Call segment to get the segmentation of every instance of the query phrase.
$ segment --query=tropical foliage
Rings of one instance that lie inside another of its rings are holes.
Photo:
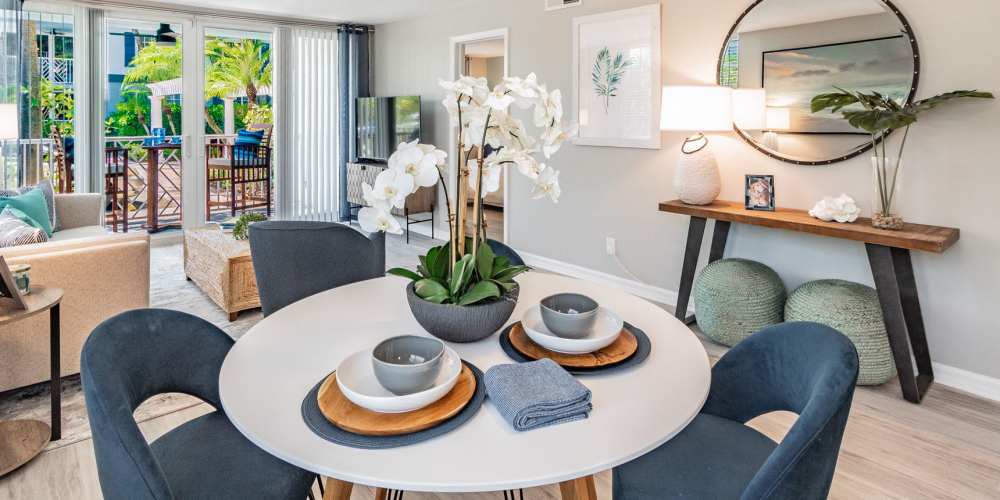
[[[43,133],[47,133],[54,124],[62,136],[71,136],[73,132],[74,100],[73,88],[57,85],[45,78],[40,78],[37,96],[32,99],[32,107],[40,110],[43,121],[42,128]]]
[[[605,101],[605,111],[609,113],[610,102],[611,98],[615,97],[624,77],[626,71],[633,61],[629,58],[625,58],[624,54],[620,51],[612,58],[611,53],[608,47],[604,47],[598,54],[595,60],[592,71],[592,80],[595,92],[599,96],[604,97]]]
[[[903,104],[892,98],[874,91],[868,93],[845,90],[836,86],[837,92],[821,94],[814,97],[811,103],[811,109],[813,113],[828,109],[833,113],[841,113],[842,117],[849,122],[851,126],[869,133],[874,153],[874,162],[877,178],[879,214],[890,215],[896,191],[899,168],[911,126],[917,122],[919,115],[951,100],[962,98],[994,99],[993,93],[971,90],[961,90],[949,92],[908,104]],[[904,129],[904,134],[895,157],[895,169],[890,168],[894,163],[888,158],[886,140],[881,140],[881,152],[879,148],[879,139],[885,139],[888,134],[897,129]]]

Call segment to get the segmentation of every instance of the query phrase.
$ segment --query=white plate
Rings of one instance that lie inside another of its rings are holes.
[[[582,338],[574,339],[559,337],[547,329],[541,317],[540,306],[537,305],[528,309],[522,319],[522,325],[528,337],[541,346],[552,351],[567,354],[582,354],[597,351],[613,343],[623,329],[623,320],[611,311],[603,307],[599,308],[597,318],[591,331]]]
[[[382,386],[376,378],[372,364],[372,349],[367,349],[353,354],[344,360],[337,369],[336,380],[339,388],[350,401],[364,408],[381,413],[402,413],[416,410],[431,404],[445,396],[455,386],[462,369],[461,359],[453,349],[446,346],[441,361],[441,369],[432,387],[420,392],[399,396],[393,394]]]

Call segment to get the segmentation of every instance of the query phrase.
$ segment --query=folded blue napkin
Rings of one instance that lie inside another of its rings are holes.
[[[488,395],[505,419],[519,432],[538,428],[587,418],[592,407],[591,400],[591,391],[555,362],[548,358],[526,363],[497,365],[491,368],[485,373],[484,384]]]

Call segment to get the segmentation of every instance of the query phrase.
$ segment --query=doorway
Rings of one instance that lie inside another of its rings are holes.
[[[490,88],[500,83],[509,73],[508,29],[499,29],[451,38],[451,54],[454,62],[452,78],[456,79],[461,75],[485,78]],[[509,169],[504,168],[499,190],[486,196],[483,201],[487,238],[508,243],[509,228],[508,215],[510,210],[508,193],[509,177]],[[449,151],[455,151],[454,138],[455,134],[451,134]],[[472,204],[473,200],[469,199],[467,203]],[[452,172],[456,171],[452,163]]]

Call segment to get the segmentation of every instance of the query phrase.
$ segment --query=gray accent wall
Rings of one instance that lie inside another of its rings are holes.
[[[931,112],[912,130],[906,154],[902,206],[904,215],[910,221],[960,227],[963,239],[944,255],[913,254],[932,355],[937,363],[1000,379],[1000,223],[995,213],[1000,194],[1000,102],[957,104]],[[510,244],[518,250],[627,278],[605,252],[605,236],[616,237],[621,260],[643,281],[666,290],[676,290],[688,220],[657,211],[657,202],[673,198],[672,177],[684,134],[664,133],[662,150],[649,150],[567,146],[549,163],[560,171],[563,194],[559,204],[529,199],[529,182],[512,172],[509,203]],[[587,0],[582,6],[545,13],[542,0],[485,1],[471,0],[457,8],[429,13],[426,17],[377,26],[375,38],[375,90],[378,95],[421,94],[425,104],[425,140],[447,148],[449,131],[437,79],[449,76],[449,36],[509,27],[510,73],[515,76],[534,72],[552,88],[562,88],[569,109],[572,89],[572,17],[649,4],[643,0]],[[996,19],[1000,17],[1000,2],[989,0],[955,0],[946,6],[924,0],[895,0],[916,30],[922,53],[920,98],[964,87],[1000,92],[1000,65],[992,64]],[[723,173],[722,199],[742,200],[743,174],[774,174],[779,206],[807,209],[823,196],[847,192],[868,209],[871,203],[871,171],[867,157],[827,167],[801,167],[775,161],[753,150],[731,132],[710,136]],[[664,84],[708,84],[715,80],[717,55],[731,25],[751,0],[663,0],[662,5],[662,72]],[[774,267],[790,288],[812,279],[836,277],[872,284],[864,249],[860,244],[801,234],[735,225],[727,254],[755,259]]]

